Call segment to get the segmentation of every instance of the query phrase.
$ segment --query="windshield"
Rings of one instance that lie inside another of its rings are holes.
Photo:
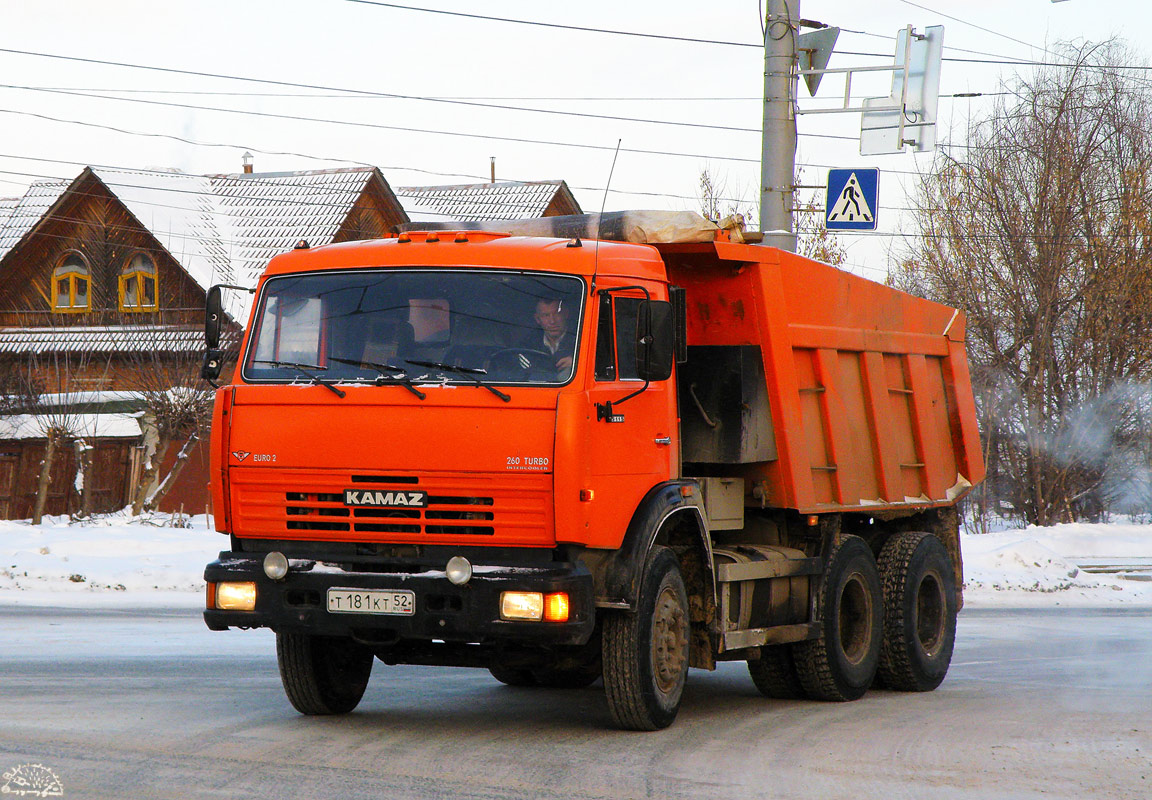
[[[303,381],[301,370],[318,370],[325,382],[356,382],[478,383],[558,385],[568,382],[574,370],[584,287],[578,278],[536,274],[453,270],[359,271],[274,277],[266,282],[243,372],[247,381]]]

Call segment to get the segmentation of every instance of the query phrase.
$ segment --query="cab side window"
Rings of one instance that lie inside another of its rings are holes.
[[[599,298],[598,319],[594,372],[595,380],[600,381],[616,381],[616,371],[614,345],[614,329],[612,313],[613,302],[610,294],[601,294]]]
[[[594,378],[599,381],[638,380],[636,364],[636,336],[638,312],[642,302],[641,298],[615,297],[609,294],[601,294],[599,305]]]

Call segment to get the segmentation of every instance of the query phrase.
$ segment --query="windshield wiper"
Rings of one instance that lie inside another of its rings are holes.
[[[346,393],[333,384],[324,380],[319,376],[313,374],[308,370],[325,370],[328,368],[323,366],[284,361],[270,360],[254,360],[253,363],[260,364],[265,364],[279,368],[287,367],[294,370],[299,374],[311,380],[313,384],[317,384],[323,386],[334,393],[341,398],[345,397]]]
[[[369,361],[330,357],[334,361],[358,367],[365,367],[376,370],[379,374],[376,380],[376,385],[381,386],[390,382],[402,385],[421,400],[426,399],[426,394],[417,389],[413,383],[406,375],[407,369],[389,364]],[[385,372],[400,373],[393,378],[389,379]]]
[[[406,360],[407,364],[437,369],[449,372],[454,372],[468,376],[472,376],[476,386],[486,389],[505,402],[510,402],[511,396],[486,383],[476,376],[481,375],[487,375],[487,371],[483,369],[432,361]]]

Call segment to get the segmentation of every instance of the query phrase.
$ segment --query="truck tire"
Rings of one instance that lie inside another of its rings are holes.
[[[766,697],[777,699],[800,699],[806,695],[797,673],[791,645],[771,645],[760,648],[761,658],[747,662],[749,672],[756,687]]]
[[[883,589],[884,631],[879,664],[880,676],[889,688],[901,691],[932,691],[943,681],[949,668],[955,641],[957,610],[957,598],[953,565],[946,549],[937,536],[924,532],[906,532],[892,536],[881,550],[878,565]]]
[[[793,651],[800,682],[809,698],[830,701],[849,701],[862,697],[871,684],[878,668],[883,626],[882,592],[875,559],[869,547],[859,536],[846,536],[830,555],[826,572],[818,591],[818,602],[822,615],[820,638],[796,643]]]
[[[642,578],[637,613],[613,612],[605,617],[603,629],[603,676],[609,708],[616,724],[623,729],[648,731],[664,728],[673,722],[679,709],[688,671],[690,630],[688,599],[677,558],[669,548],[657,547],[650,552]]]
[[[374,658],[372,650],[348,638],[278,632],[276,636],[279,670],[286,695],[294,708],[304,715],[328,715],[349,713],[358,705],[368,684]]]

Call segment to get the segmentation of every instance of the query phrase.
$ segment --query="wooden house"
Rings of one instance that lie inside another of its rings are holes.
[[[0,518],[30,517],[49,428],[67,428],[69,441],[57,454],[49,486],[46,513],[57,514],[78,511],[86,484],[91,511],[111,511],[129,504],[139,483],[163,479],[182,444],[168,448],[166,464],[150,464],[160,435],[145,398],[170,386],[195,387],[203,346],[203,309],[206,289],[217,282],[253,286],[267,260],[305,238],[313,245],[383,236],[408,217],[377,168],[197,176],[171,172],[86,168],[74,180],[36,182],[22,198],[0,201],[0,392],[8,405],[0,419]],[[206,442],[194,442],[188,462],[160,508],[202,514],[207,504]],[[234,311],[234,333],[246,322],[247,306]],[[77,476],[79,459],[92,460],[86,476]]]

